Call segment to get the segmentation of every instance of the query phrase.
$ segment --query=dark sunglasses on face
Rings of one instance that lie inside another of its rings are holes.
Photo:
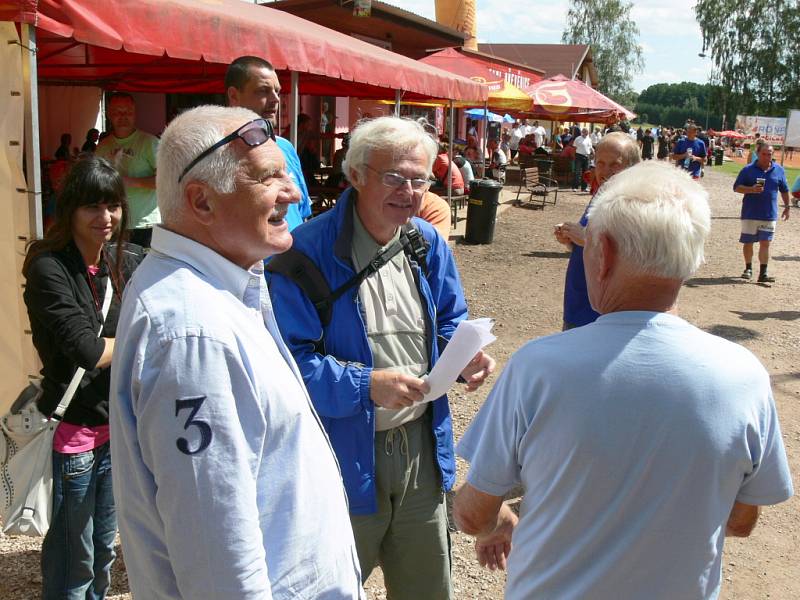
[[[255,147],[260,145],[271,139],[275,142],[275,136],[272,124],[269,120],[261,118],[246,123],[230,134],[226,136],[202,152],[189,163],[179,176],[178,181],[179,183],[190,170],[203,159],[219,148],[237,139],[241,139],[246,144],[251,147]]]

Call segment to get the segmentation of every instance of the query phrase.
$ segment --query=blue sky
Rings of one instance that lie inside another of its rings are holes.
[[[682,81],[707,82],[711,69],[711,60],[697,57],[702,49],[702,37],[693,12],[694,0],[633,0],[632,19],[638,24],[645,62],[645,69],[633,78],[632,86],[638,93],[653,83],[673,83]],[[512,43],[560,43],[569,3],[565,0],[477,0],[479,42]],[[434,0],[383,0],[388,3],[435,20]]]

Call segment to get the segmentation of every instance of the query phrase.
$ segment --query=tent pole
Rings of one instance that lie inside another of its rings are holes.
[[[396,117],[400,117],[400,108],[402,96],[402,91],[398,89],[395,91],[395,95],[394,116]]]
[[[485,178],[485,170],[486,154],[488,138],[488,101],[485,101],[484,105],[483,128],[483,134],[482,153],[480,163],[480,174],[481,178]]]
[[[297,146],[298,142],[298,127],[299,105],[299,95],[298,91],[299,77],[299,72],[291,71],[291,78],[290,101],[291,108],[290,131],[290,141],[297,151],[298,150]]]
[[[793,111],[787,110],[786,127],[784,131],[784,135],[781,152],[781,165],[783,168],[786,152],[786,134],[788,131],[789,125],[791,120],[792,112]]]
[[[453,168],[453,153],[454,131],[454,122],[455,124],[454,113],[453,100],[449,100],[449,107],[448,121],[449,125],[449,136],[448,134],[449,148],[448,153],[449,157],[449,161],[447,177],[448,205],[452,207],[452,179],[451,172]]]
[[[41,180],[40,137],[38,97],[38,72],[36,48],[36,34],[34,25],[26,24],[21,27],[21,39],[23,51],[27,51],[27,59],[22,61],[23,82],[26,92],[24,106],[24,125],[26,172],[28,200],[29,226],[30,239],[39,239],[43,237],[42,195]]]

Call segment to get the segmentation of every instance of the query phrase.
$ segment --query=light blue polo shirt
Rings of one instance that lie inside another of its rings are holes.
[[[480,491],[500,497],[519,484],[525,489],[508,565],[506,599],[540,598],[610,600],[633,598],[664,599],[717,598],[720,584],[720,564],[726,523],[735,500],[752,505],[776,504],[791,497],[793,490],[768,374],[747,349],[699,330],[676,316],[650,312],[620,312],[600,316],[595,323],[528,343],[515,354],[459,444],[457,452],[471,463],[467,481]]]

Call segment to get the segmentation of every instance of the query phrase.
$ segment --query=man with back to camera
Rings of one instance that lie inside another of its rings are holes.
[[[227,69],[225,78],[226,96],[228,105],[234,107],[239,106],[249,109],[272,122],[273,127],[277,127],[277,117],[281,87],[273,65],[266,60],[253,56],[243,56],[234,60]],[[286,168],[291,178],[300,191],[301,197],[298,203],[290,205],[286,218],[290,231],[311,216],[311,205],[298,154],[290,141],[277,135],[276,141],[286,161]]]
[[[698,126],[691,122],[686,125],[686,136],[679,139],[675,144],[673,151],[673,158],[676,162],[676,166],[688,171],[693,179],[699,179],[706,156],[706,146],[702,140],[697,137]]]
[[[155,189],[156,157],[158,138],[136,128],[136,107],[133,97],[128,93],[116,92],[110,96],[107,106],[107,116],[111,124],[111,134],[102,139],[96,147],[95,153],[99,156],[107,159],[122,176],[130,210],[129,225],[129,241],[149,249],[153,226],[160,222],[160,216]]]
[[[514,355],[457,447],[459,455],[471,463],[466,482],[457,493],[453,513],[462,530],[475,536],[478,561],[491,568],[508,566],[507,599],[535,598],[614,600],[619,598],[678,599],[719,597],[724,536],[747,537],[756,525],[761,506],[782,503],[794,494],[768,372],[747,349],[694,327],[676,315],[681,286],[703,262],[703,248],[711,223],[707,192],[684,173],[666,164],[649,161],[616,174],[597,194],[590,209],[584,256],[590,300],[601,317],[591,325],[531,341]],[[503,495],[520,484],[524,491],[518,518],[503,501]]]
[[[443,496],[455,481],[451,412],[446,394],[428,403],[420,403],[429,386],[422,378],[433,366],[461,320],[468,315],[455,259],[445,240],[427,223],[414,217],[430,184],[429,177],[438,146],[418,121],[393,117],[382,117],[360,123],[353,131],[344,169],[351,184],[333,208],[295,230],[292,251],[303,254],[313,263],[331,290],[346,290],[330,302],[328,318],[311,302],[309,292],[279,270],[271,274],[270,288],[280,329],[295,357],[339,459],[349,499],[352,524],[364,581],[380,563],[389,598],[396,600],[446,600],[452,597],[450,542]],[[494,369],[494,360],[481,350],[460,374],[470,390],[477,389]],[[394,248],[397,252],[375,269],[371,269],[383,252]],[[269,264],[272,271],[286,259],[280,256]]]
[[[780,191],[784,207],[781,217],[783,221],[789,220],[790,204],[789,188],[784,169],[772,160],[773,146],[764,143],[759,149],[757,160],[745,166],[739,173],[733,185],[734,192],[744,194],[741,212],[741,230],[740,241],[742,245],[745,268],[741,277],[748,280],[753,278],[752,264],[755,242],[759,243],[759,257],[760,269],[757,281],[761,283],[772,283],[776,279],[768,274],[769,248],[773,238],[778,216],[777,196]]]
[[[275,143],[270,122],[245,109],[203,105],[177,116],[164,131],[158,155],[158,198],[164,222],[154,230],[151,252],[127,285],[118,325],[111,388],[111,434],[114,463],[125,475],[113,481],[131,591],[135,597],[151,600],[258,600],[308,598],[355,600],[364,596],[340,472],[330,444],[308,396],[300,374],[278,330],[263,273],[263,258],[288,250],[292,241],[285,218],[289,205],[299,200],[298,190],[286,172],[284,157]]]
[[[584,230],[588,222],[588,215],[591,205],[590,201],[578,223],[568,222],[557,224],[554,233],[557,240],[569,249],[570,255],[565,278],[563,321],[563,330],[581,326],[592,322],[599,316],[589,302],[583,263]],[[595,149],[595,167],[592,194],[617,173],[640,162],[638,144],[629,136],[621,132],[610,132],[603,137]]]

